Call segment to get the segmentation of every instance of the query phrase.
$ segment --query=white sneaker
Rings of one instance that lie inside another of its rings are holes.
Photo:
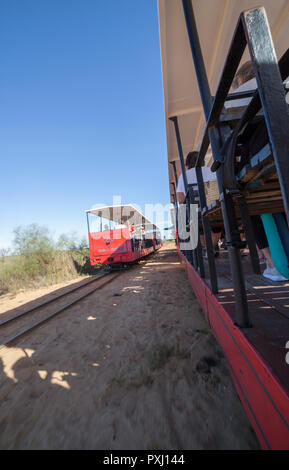
[[[283,276],[279,273],[275,267],[271,268],[268,265],[267,267],[263,273],[263,275],[264,277],[276,282],[279,281],[287,281],[288,279]]]

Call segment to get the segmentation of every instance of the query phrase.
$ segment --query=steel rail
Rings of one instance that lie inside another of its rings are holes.
[[[98,286],[91,290],[87,293],[83,295],[71,302],[65,305],[48,316],[41,320],[33,324],[29,327],[21,331],[12,337],[8,338],[7,340],[0,344],[0,349],[1,349],[14,341],[20,337],[26,334],[35,328],[43,324],[63,311],[87,297],[96,291],[100,289],[112,281],[122,273],[120,272],[119,272],[112,278],[105,282],[100,286]],[[101,278],[107,276],[105,275],[93,280],[95,281],[101,279]]]
[[[26,315],[31,312],[35,310],[51,303],[69,294],[86,286],[107,275],[109,273],[106,273],[101,276],[97,277],[96,277],[68,291],[55,297],[35,306],[20,313],[15,315],[9,319],[5,320],[0,323],[0,327],[3,326],[16,319]]]

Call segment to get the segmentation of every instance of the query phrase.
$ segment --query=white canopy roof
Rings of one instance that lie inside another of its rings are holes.
[[[182,0],[158,0],[159,14],[159,23],[162,65],[167,140],[168,162],[176,161],[178,176],[180,172],[179,159],[173,122],[169,121],[169,117],[178,116],[180,132],[184,156],[190,151],[199,149],[205,125],[204,115],[189,42],[182,4]],[[265,7],[278,59],[289,48],[289,0],[261,0],[260,4],[257,0],[192,0],[203,55],[212,95],[215,93],[237,22],[241,12],[261,5]],[[170,182],[174,181],[172,165],[168,164]],[[247,49],[240,65],[250,59]]]
[[[151,229],[157,229],[156,225],[152,224],[139,210],[132,205],[115,205],[113,206],[107,206],[86,210],[86,213],[88,213],[113,221],[118,224],[134,224],[135,226],[140,225],[146,225],[147,230],[151,225]]]

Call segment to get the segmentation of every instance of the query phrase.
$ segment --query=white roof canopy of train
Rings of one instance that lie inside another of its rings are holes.
[[[151,228],[153,230],[158,228],[155,224],[151,223],[141,212],[132,205],[116,205],[112,206],[106,206],[97,208],[93,208],[86,211],[86,213],[92,214],[96,216],[104,218],[108,220],[113,221],[118,224],[134,224],[135,226],[140,225],[145,225],[147,229]]]
[[[205,121],[187,30],[182,4],[182,0],[158,0],[159,16],[159,24],[161,51],[167,142],[168,162],[176,161],[178,177],[181,172],[174,125],[168,118],[178,116],[179,125],[184,157],[192,150],[199,150],[200,144],[205,126]],[[289,24],[289,0],[263,0],[259,2],[255,0],[192,0],[195,17],[207,74],[212,95],[215,94],[228,51],[239,16],[244,11],[259,6],[265,6],[278,60],[289,46],[288,38]],[[174,182],[173,167],[169,163],[169,183]],[[249,60],[249,53],[246,49],[240,65]]]

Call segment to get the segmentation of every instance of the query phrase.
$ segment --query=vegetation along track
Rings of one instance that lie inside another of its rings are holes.
[[[57,301],[67,295],[71,294],[80,289],[84,288],[88,285],[92,283],[97,283],[97,285],[82,295],[55,310],[48,315],[32,324],[32,325],[27,326],[19,332],[1,341],[0,338],[0,348],[4,347],[8,345],[37,327],[40,326],[49,320],[70,307],[96,291],[97,290],[102,288],[121,274],[121,272],[116,272],[116,274],[106,272],[97,277],[95,277],[86,282],[55,297],[24,311],[13,316],[0,323],[0,328],[1,330],[5,327],[15,323],[19,319],[23,317],[41,310],[49,304],[51,304]],[[107,280],[99,285],[99,281],[105,277],[109,278]]]

